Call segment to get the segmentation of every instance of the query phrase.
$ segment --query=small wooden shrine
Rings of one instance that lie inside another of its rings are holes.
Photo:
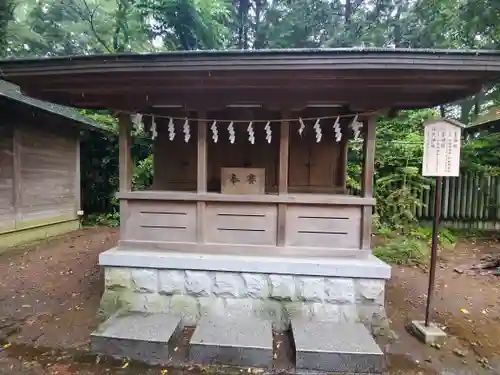
[[[186,325],[195,325],[206,316],[240,316],[242,327],[252,316],[252,328],[262,327],[272,340],[269,322],[275,330],[286,330],[293,319],[365,323],[368,328],[383,321],[385,281],[390,277],[390,267],[371,254],[376,118],[393,114],[399,110],[431,107],[463,98],[478,92],[484,84],[500,76],[500,54],[496,52],[377,49],[238,51],[198,51],[143,55],[128,54],[0,62],[3,77],[19,84],[27,93],[50,101],[85,108],[114,110],[120,119],[120,241],[117,247],[100,254],[100,263],[105,269],[106,286],[100,307],[107,317],[120,310],[175,314]],[[142,125],[153,140],[154,183],[148,191],[132,190],[131,130]],[[346,190],[347,152],[350,146],[362,148],[360,194],[352,195]],[[363,368],[363,372],[374,372],[372,368]]]

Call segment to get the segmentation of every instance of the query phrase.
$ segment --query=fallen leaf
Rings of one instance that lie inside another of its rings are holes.
[[[460,357],[464,357],[466,356],[466,352],[463,350],[458,348],[454,348],[452,351],[454,354]]]
[[[122,366],[121,368],[123,369],[128,367],[129,366],[129,362],[125,362]]]
[[[459,310],[461,311],[460,312],[464,313],[465,314],[469,314],[469,311],[463,308]]]
[[[7,348],[11,347],[11,344],[9,343],[5,344],[1,347],[4,349],[9,349]]]
[[[430,346],[438,350],[442,349],[441,348],[441,345],[437,343],[434,342],[430,344]]]

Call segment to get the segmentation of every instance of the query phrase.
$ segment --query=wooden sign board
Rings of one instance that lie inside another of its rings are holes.
[[[424,145],[422,171],[422,176],[432,176],[455,177],[459,176],[460,160],[461,132],[463,125],[457,122],[444,119],[429,122],[425,124],[424,137]]]
[[[265,168],[221,168],[221,193],[226,194],[265,194]]]

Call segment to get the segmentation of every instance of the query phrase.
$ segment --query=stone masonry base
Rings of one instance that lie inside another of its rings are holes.
[[[307,276],[278,274],[202,271],[145,268],[112,267],[106,266],[105,271],[105,291],[102,298],[100,312],[103,319],[122,309],[132,311],[176,313],[182,317],[184,325],[195,325],[201,316],[210,313],[225,315],[240,315],[249,314],[272,322],[274,329],[281,331],[288,329],[292,318],[313,318],[319,320],[342,322],[363,322],[370,328],[379,327],[385,323],[384,296],[385,279],[379,279]]]

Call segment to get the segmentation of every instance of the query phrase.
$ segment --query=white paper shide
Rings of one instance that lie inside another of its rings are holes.
[[[422,172],[423,176],[432,176],[455,177],[459,177],[460,161],[461,133],[461,126],[452,122],[445,120],[437,120],[429,123],[425,125],[424,140],[424,146]]]

